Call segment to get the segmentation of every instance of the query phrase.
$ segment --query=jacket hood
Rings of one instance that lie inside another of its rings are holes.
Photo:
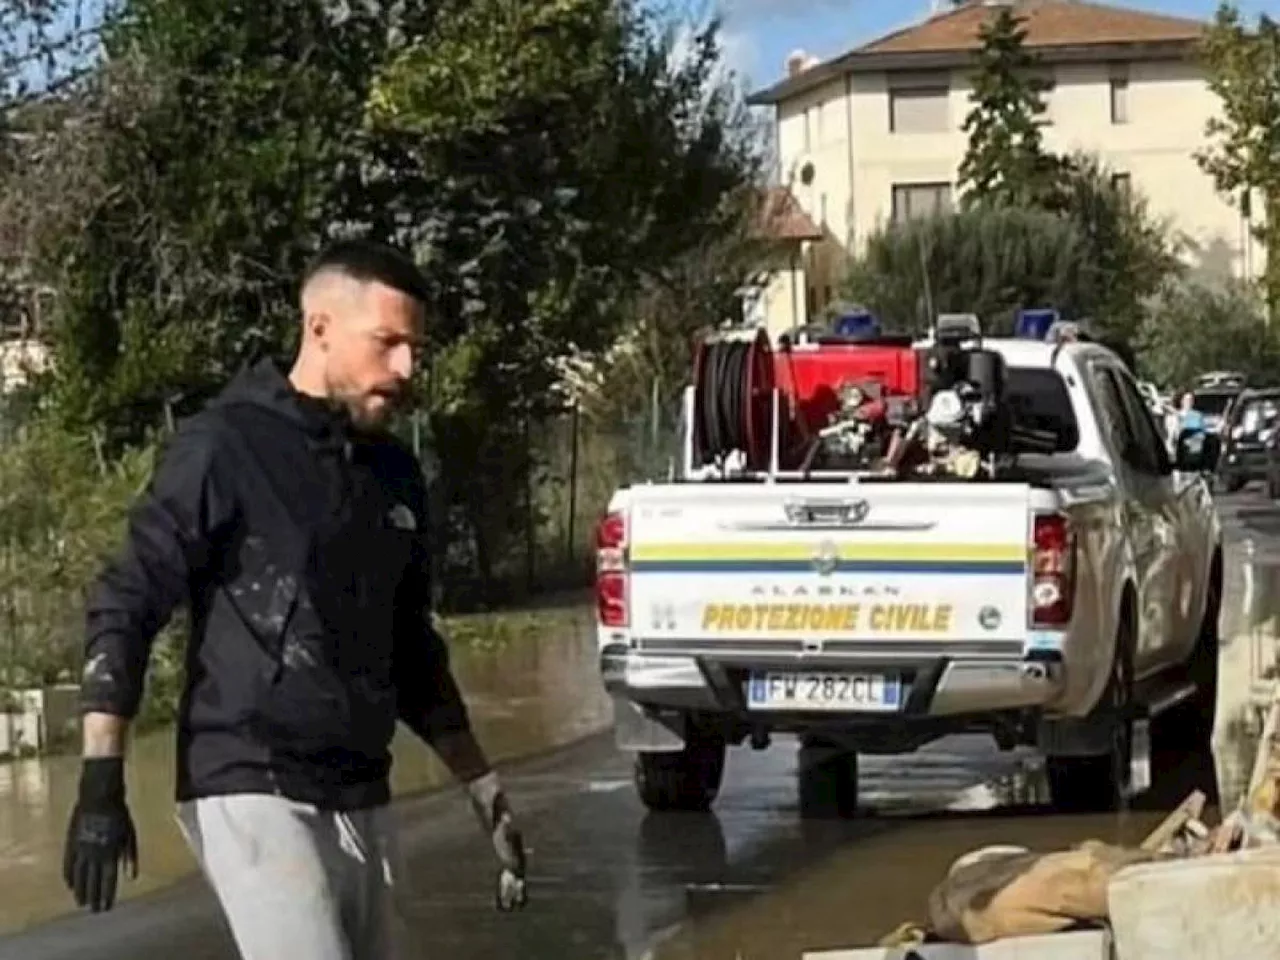
[[[317,441],[342,442],[348,438],[351,428],[347,416],[322,399],[305,395],[295,389],[276,363],[271,358],[263,358],[244,368],[211,402],[210,407],[241,405],[256,406],[292,423]]]

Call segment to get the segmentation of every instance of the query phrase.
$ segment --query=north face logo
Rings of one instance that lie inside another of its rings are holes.
[[[415,515],[412,510],[402,503],[398,503],[389,513],[387,518],[389,523],[393,528],[410,531],[415,531],[417,527]]]

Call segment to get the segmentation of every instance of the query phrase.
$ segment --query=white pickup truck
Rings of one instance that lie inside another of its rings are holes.
[[[652,809],[706,809],[718,795],[728,745],[767,747],[775,733],[796,734],[803,750],[840,751],[855,796],[857,753],[904,754],[952,732],[988,731],[1003,750],[1030,743],[1044,752],[1055,803],[1109,809],[1129,793],[1134,721],[1162,715],[1192,744],[1211,732],[1217,675],[1217,623],[1223,571],[1221,532],[1198,449],[1180,443],[1172,458],[1134,379],[1114,353],[1095,343],[992,339],[983,345],[1004,357],[1011,396],[1059,432],[1058,452],[1019,457],[1017,475],[989,482],[770,479],[710,483],[685,474],[674,482],[633,485],[615,492],[597,532],[598,639],[603,681],[614,702],[617,745],[635,755],[635,782],[643,802]]]

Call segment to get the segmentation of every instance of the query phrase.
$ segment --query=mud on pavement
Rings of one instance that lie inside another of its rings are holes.
[[[582,682],[595,671],[595,646],[590,607],[578,604],[528,613],[460,618],[454,623],[459,640],[452,645],[455,668],[481,739],[497,761],[545,752],[600,730],[609,722],[608,702],[598,684]],[[80,761],[73,755],[0,763],[0,936],[73,911],[74,906],[60,876],[66,818],[75,798]],[[174,821],[174,730],[168,729],[141,736],[131,744],[127,771],[130,807],[140,839],[140,869],[138,881],[121,883],[121,895],[126,901],[159,890],[192,873],[196,867]],[[402,796],[449,783],[445,769],[427,748],[400,729],[394,749],[393,789]]]

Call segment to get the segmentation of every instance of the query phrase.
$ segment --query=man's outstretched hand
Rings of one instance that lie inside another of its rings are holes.
[[[73,892],[77,905],[99,913],[114,907],[121,865],[132,879],[137,877],[137,843],[135,829],[125,801],[124,767],[122,757],[86,758],[83,763],[78,799],[70,818],[64,853],[63,876],[68,888]]]
[[[496,854],[501,866],[497,884],[496,905],[499,910],[505,912],[523,908],[527,904],[526,879],[527,860],[521,833],[516,825],[508,802],[495,772],[491,771],[465,784],[473,806],[484,830],[489,833]]]

